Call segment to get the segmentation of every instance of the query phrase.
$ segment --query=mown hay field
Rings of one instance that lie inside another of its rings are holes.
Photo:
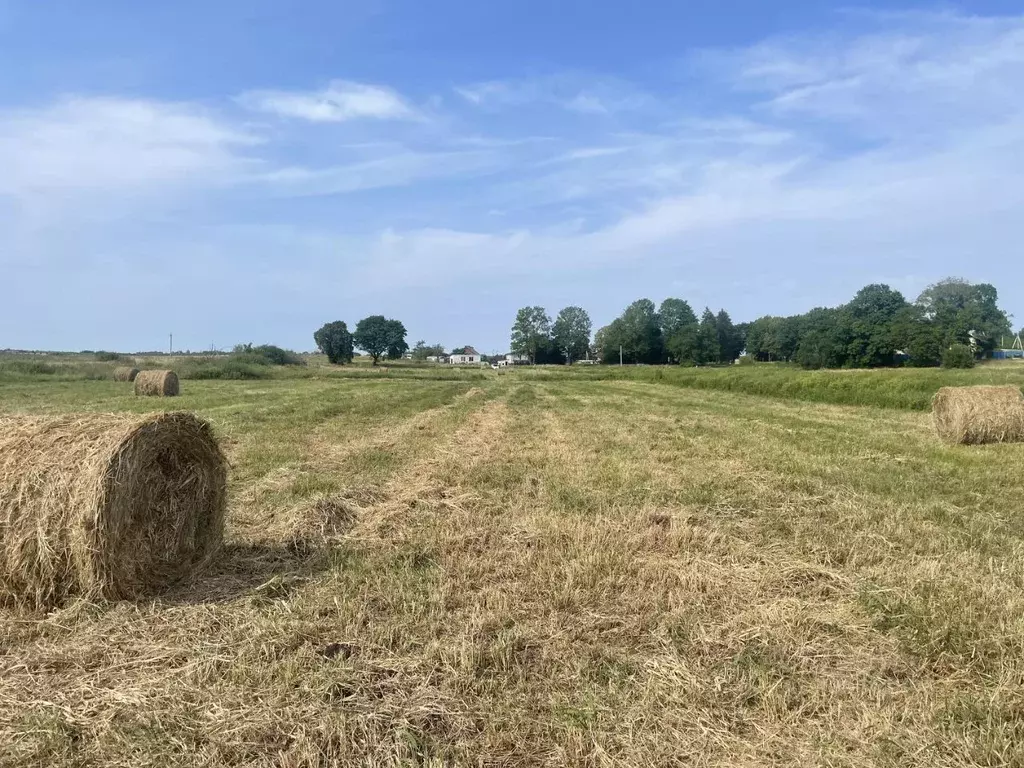
[[[449,766],[1024,765],[1024,445],[948,446],[937,438],[927,411],[805,402],[586,375],[533,376],[511,372],[467,379],[321,378],[189,382],[178,399],[136,399],[123,383],[97,380],[0,381],[0,410],[19,414],[192,409],[215,426],[231,464],[225,550],[205,576],[151,600],[102,604],[74,601],[47,615],[0,608],[0,766]]]

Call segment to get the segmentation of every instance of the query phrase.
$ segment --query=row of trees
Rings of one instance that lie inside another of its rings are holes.
[[[816,308],[804,314],[786,317],[765,316],[753,321],[746,329],[746,353],[761,361],[793,361],[807,368],[840,367],[878,367],[904,363],[921,367],[939,365],[946,351],[955,345],[971,345],[979,357],[997,347],[1002,337],[1011,335],[1010,319],[998,306],[996,289],[990,284],[972,284],[962,279],[950,278],[928,287],[911,303],[899,292],[886,285],[874,284],[861,289],[849,303],[835,308]]]
[[[998,307],[996,289],[988,284],[972,284],[962,279],[950,278],[930,286],[912,303],[887,285],[873,284],[861,289],[849,303],[833,308],[816,308],[804,314],[786,317],[766,316],[749,323],[735,324],[724,309],[715,314],[707,307],[699,318],[686,300],[670,297],[657,306],[647,298],[635,301],[615,320],[597,331],[588,352],[605,363],[624,363],[701,365],[733,362],[744,353],[755,360],[796,362],[808,368],[875,367],[903,364],[931,366],[940,364],[946,351],[957,345],[970,345],[979,357],[999,345],[1000,338],[1011,334],[1008,315]],[[553,325],[542,306],[520,308],[512,332],[512,350],[538,363],[557,363],[580,359],[588,349],[590,321],[585,311],[575,306],[562,311]]]
[[[699,320],[689,303],[682,299],[668,298],[656,309],[654,303],[648,299],[641,299],[630,304],[618,319],[598,330],[595,336],[595,347],[600,360],[607,362],[639,363],[652,364],[671,363],[694,365],[731,362],[740,356],[744,346],[743,329],[735,325],[726,311],[721,309],[716,315],[707,307]]]
[[[743,353],[756,360],[797,362],[807,368],[876,367],[907,363],[918,366],[937,366],[951,346],[969,344],[979,356],[993,349],[1012,332],[1007,314],[999,308],[997,291],[991,284],[975,284],[951,277],[928,287],[911,303],[888,285],[874,284],[862,288],[849,303],[833,308],[815,308],[804,314],[784,317],[765,316],[748,323],[735,324],[724,309],[715,314],[707,307],[699,318],[685,299],[667,298],[657,307],[648,298],[632,302],[620,316],[591,337],[592,324],[587,311],[575,305],[562,309],[553,321],[542,306],[520,308],[512,328],[511,351],[536,363],[569,363],[591,356],[606,362],[698,365],[733,362]],[[351,362],[356,347],[370,355],[375,366],[381,358],[399,359],[409,350],[403,323],[376,314],[360,320],[352,334],[342,320],[326,324],[313,335],[317,345],[333,364]],[[414,360],[444,354],[443,345],[417,342],[412,352]]]
[[[560,310],[553,324],[544,307],[535,306],[519,309],[512,329],[511,353],[527,357],[531,363],[570,363],[589,355],[592,324],[588,312],[577,306],[571,306]]]
[[[358,322],[354,333],[350,333],[345,321],[337,321],[325,324],[314,333],[314,340],[319,350],[327,356],[331,364],[346,364],[351,362],[355,348],[361,349],[371,356],[374,366],[383,357],[390,359],[401,359],[409,349],[406,339],[407,331],[400,321],[385,318],[382,314],[364,318]]]

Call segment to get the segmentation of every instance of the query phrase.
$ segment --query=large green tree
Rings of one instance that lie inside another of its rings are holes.
[[[907,304],[902,294],[883,284],[872,284],[861,289],[850,302],[841,309],[841,321],[847,340],[845,364],[854,367],[876,367],[893,365],[897,345],[894,330],[894,321]]]
[[[539,306],[521,308],[518,312],[512,329],[511,342],[511,349],[514,354],[524,355],[532,362],[537,362],[538,356],[544,352],[551,343],[551,321],[544,308]]]
[[[719,362],[731,363],[739,357],[744,348],[744,336],[741,330],[735,326],[726,310],[721,309],[715,319],[715,328],[718,338]]]
[[[969,331],[975,331],[979,341],[979,351],[991,350],[998,345],[1001,336],[1010,334],[1011,329],[1008,317],[997,305],[997,290],[990,284],[972,284],[960,278],[948,278],[926,288],[917,299],[916,303],[928,320],[934,323],[945,347],[955,344],[969,344]]]
[[[750,323],[745,340],[747,352],[756,359],[763,362],[781,361],[785,362],[791,360],[799,340],[799,317],[764,316]]]
[[[324,325],[314,333],[314,340],[319,350],[328,357],[330,364],[345,364],[351,362],[353,355],[353,339],[347,328],[346,322],[336,321]]]
[[[717,321],[715,316],[707,306],[702,315],[697,333],[695,362],[702,365],[719,362],[721,355],[721,349],[717,326]]]
[[[395,353],[395,357],[401,357],[409,346],[405,341],[406,330],[401,322],[387,319],[381,315],[373,315],[360,320],[353,335],[354,344],[372,357],[373,365],[377,365],[380,358],[387,354]]]
[[[894,317],[891,325],[892,339],[897,351],[902,352],[907,356],[909,365],[916,367],[938,366],[941,362],[944,349],[940,332],[935,323],[924,316],[923,310],[915,304],[904,307]]]
[[[388,320],[388,328],[389,342],[386,354],[388,359],[395,360],[403,358],[409,347],[405,339],[407,332],[403,324],[398,320]]]
[[[591,333],[591,321],[587,312],[582,308],[575,306],[565,307],[560,311],[551,329],[553,343],[558,351],[565,355],[567,364],[580,359],[588,353]]]
[[[698,320],[689,303],[684,300],[676,298],[667,298],[660,305],[658,315],[665,348],[670,361],[682,364],[693,364],[696,359]]]
[[[655,364],[663,362],[664,356],[664,346],[659,319],[653,302],[648,299],[640,299],[629,305],[620,317],[612,325],[622,347],[624,361],[632,363]]]
[[[831,308],[816,308],[800,317],[800,339],[794,355],[794,360],[804,367],[809,369],[842,367],[846,364],[847,336],[844,326],[841,309]]]
[[[677,298],[665,298],[658,310],[658,316],[662,333],[666,340],[684,328],[698,324],[698,320],[691,306],[687,301]]]

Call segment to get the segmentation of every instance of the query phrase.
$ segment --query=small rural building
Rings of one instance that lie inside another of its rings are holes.
[[[467,346],[462,354],[451,354],[448,359],[449,364],[480,364],[482,361],[482,357],[473,347]]]
[[[507,354],[505,357],[505,365],[526,365],[530,363],[529,357],[525,355],[513,354]]]

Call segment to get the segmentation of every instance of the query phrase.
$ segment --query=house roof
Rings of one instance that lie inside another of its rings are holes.
[[[472,346],[466,346],[463,354],[470,355],[480,355]]]

